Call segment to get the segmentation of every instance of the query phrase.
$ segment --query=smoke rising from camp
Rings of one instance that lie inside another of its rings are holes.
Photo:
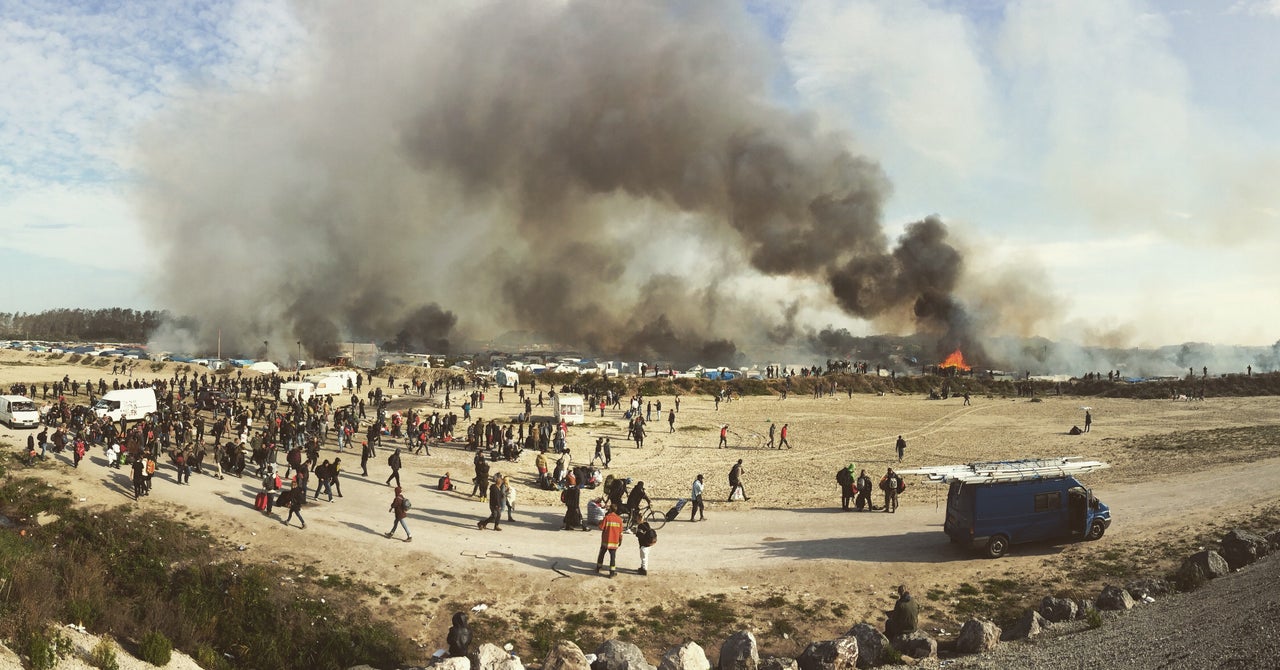
[[[735,279],[747,272],[829,283],[832,298],[849,315],[870,319],[905,313],[917,328],[940,335],[939,350],[973,340],[963,308],[953,295],[963,261],[937,217],[911,224],[892,251],[880,220],[890,183],[875,162],[850,152],[848,139],[822,130],[812,116],[769,100],[776,71],[773,50],[747,15],[734,3],[503,3],[331,5],[309,19],[314,39],[310,68],[267,92],[204,91],[150,133],[144,145],[141,209],[163,259],[157,290],[170,310],[199,318],[198,340],[208,347],[217,330],[228,350],[304,348],[310,356],[330,356],[343,338],[440,352],[458,337],[520,329],[595,353],[683,363],[731,364],[740,357],[739,342],[778,341],[798,332],[794,302],[735,291]]]

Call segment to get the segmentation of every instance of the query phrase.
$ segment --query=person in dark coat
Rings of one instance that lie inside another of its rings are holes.
[[[849,466],[839,469],[836,476],[837,481],[841,488],[842,500],[842,511],[850,511],[850,505],[857,492],[854,476],[851,470],[853,466],[851,463]]]
[[[496,531],[501,531],[500,524],[505,506],[505,492],[502,486],[502,478],[500,474],[493,476],[493,482],[489,487],[488,498],[490,513],[486,519],[479,521],[477,525],[478,529],[482,530],[486,529],[489,523],[492,522]]]
[[[898,636],[913,632],[917,629],[919,609],[918,603],[914,600],[907,587],[903,585],[898,587],[899,596],[893,610],[889,614],[885,629],[886,637],[892,639]]]
[[[563,522],[562,530],[571,530],[575,529],[588,530],[583,523],[583,518],[580,503],[580,488],[574,486],[563,489],[562,496],[562,500],[565,504],[566,510]]]
[[[450,656],[467,658],[469,654],[469,649],[472,639],[472,632],[468,625],[468,618],[465,613],[457,612],[452,617],[452,625],[448,631],[447,640]]]

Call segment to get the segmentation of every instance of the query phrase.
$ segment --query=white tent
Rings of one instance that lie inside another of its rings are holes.
[[[278,373],[279,369],[277,365],[269,361],[259,361],[248,366],[248,369],[266,374],[271,374]]]

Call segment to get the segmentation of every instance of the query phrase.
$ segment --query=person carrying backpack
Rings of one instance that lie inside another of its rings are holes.
[[[850,511],[850,505],[857,491],[852,470],[854,464],[850,464],[846,467],[840,468],[836,473],[835,478],[841,489],[843,511]]]
[[[898,504],[898,496],[905,488],[905,482],[892,468],[888,468],[887,472],[880,482],[880,488],[884,492],[885,500],[885,511],[891,513],[896,511]]]
[[[864,504],[866,509],[870,511],[874,507],[871,500],[872,486],[872,480],[863,468],[855,483],[857,493],[856,504],[856,508],[859,512],[864,510]]]
[[[405,542],[411,542],[412,538],[411,534],[405,522],[410,505],[407,499],[403,496],[401,486],[395,487],[395,496],[388,511],[393,512],[394,516],[393,526],[391,530],[384,534],[386,538],[391,538],[394,534],[397,528],[403,528],[406,534]]]
[[[402,486],[399,473],[402,465],[400,453],[402,449],[396,448],[394,452],[388,458],[388,465],[392,470],[391,475],[387,478],[386,483],[389,487],[391,484],[391,480],[395,479],[397,489]]]

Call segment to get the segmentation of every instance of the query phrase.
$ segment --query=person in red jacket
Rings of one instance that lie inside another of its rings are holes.
[[[603,563],[606,552],[610,555],[609,578],[617,577],[616,562],[616,553],[621,541],[623,533],[623,522],[617,511],[616,506],[610,505],[608,511],[599,525],[602,532],[600,549],[598,555],[596,569],[597,574],[603,569]]]

